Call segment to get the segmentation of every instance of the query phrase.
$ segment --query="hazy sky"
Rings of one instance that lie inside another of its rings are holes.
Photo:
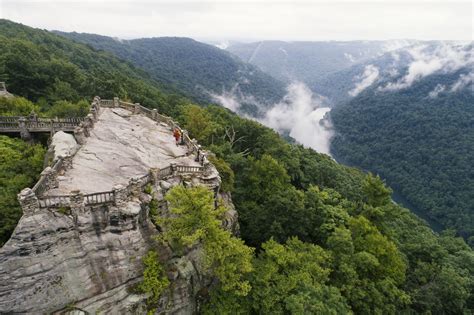
[[[284,1],[270,0],[250,1],[244,0],[238,1],[152,0],[104,0],[60,1],[30,0],[0,0],[0,17],[43,29],[95,33],[123,38],[129,38],[163,36],[185,36],[203,40],[223,40],[227,39],[248,40],[273,39],[292,40],[343,40],[366,39],[442,39],[473,40],[473,9],[471,1],[431,1],[423,0],[401,1],[330,1],[326,0],[302,1]]]

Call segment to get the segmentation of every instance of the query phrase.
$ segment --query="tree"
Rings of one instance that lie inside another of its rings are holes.
[[[182,186],[176,186],[168,192],[166,196],[172,216],[158,219],[158,223],[163,226],[164,231],[161,239],[169,242],[180,247],[191,247],[199,244],[203,244],[204,254],[204,265],[210,274],[217,277],[220,289],[230,294],[245,296],[250,290],[250,283],[243,277],[252,270],[252,261],[253,249],[244,245],[243,241],[232,236],[230,232],[221,228],[222,214],[227,210],[222,206],[214,208],[213,194],[206,187],[198,187],[186,189]]]
[[[374,176],[369,172],[363,183],[363,193],[365,194],[366,202],[370,205],[374,207],[381,206],[386,204],[390,202],[392,190],[386,186],[382,180],[378,175]]]
[[[45,150],[41,145],[29,145],[21,140],[0,135],[0,246],[2,246],[9,238],[22,214],[22,212],[17,200],[17,195],[23,188],[32,186],[39,176],[43,166],[43,161]]]
[[[206,111],[206,110],[196,105],[190,105],[185,107],[183,114],[184,126],[190,133],[196,139],[201,142],[206,142],[211,134],[215,131],[218,126],[215,122],[213,122],[210,115]]]
[[[272,239],[262,245],[263,251],[255,261],[255,271],[251,276],[252,289],[249,302],[255,313],[264,314],[332,314],[350,313],[350,308],[337,288],[328,284],[332,258],[330,254],[319,246],[302,242],[296,238],[290,238],[285,245],[279,244]]]
[[[158,255],[156,251],[149,251],[143,258],[144,269],[143,278],[142,282],[138,286],[139,291],[148,294],[147,301],[148,307],[152,307],[157,304],[161,295],[168,287],[170,283],[165,273],[165,271],[158,259]]]

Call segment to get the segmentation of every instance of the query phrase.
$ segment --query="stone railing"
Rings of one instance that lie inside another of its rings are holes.
[[[91,104],[88,115],[84,119],[74,130],[74,136],[78,144],[82,145],[85,143],[86,137],[90,137],[90,132],[98,118],[100,114],[100,98],[96,96]]]
[[[131,179],[126,187],[119,185],[110,191],[98,192],[83,195],[80,191],[73,191],[66,195],[45,195],[46,190],[58,187],[57,177],[64,171],[72,167],[73,156],[59,157],[51,167],[46,167],[41,174],[40,178],[32,189],[28,188],[22,190],[18,197],[24,213],[30,214],[40,209],[52,209],[81,207],[111,204],[119,205],[127,200],[133,195],[138,196],[147,184],[154,183],[169,177],[189,174],[200,175],[202,184],[206,186],[214,188],[216,184],[206,178],[210,173],[212,165],[207,159],[206,153],[201,148],[195,139],[191,140],[186,130],[181,129],[178,124],[169,117],[159,114],[156,109],[149,109],[140,105],[121,101],[117,98],[110,100],[103,100],[96,96],[91,105],[89,114],[81,120],[76,120],[80,123],[74,129],[74,135],[78,144],[83,145],[99,116],[101,107],[110,107],[123,108],[131,111],[135,114],[141,114],[160,123],[165,123],[173,130],[178,127],[182,134],[182,142],[187,146],[189,154],[196,154],[196,161],[200,161],[200,166],[177,165],[173,163],[162,169],[153,168],[145,175]]]
[[[19,132],[22,138],[29,138],[31,132],[49,132],[53,133],[60,130],[65,131],[72,131],[83,122],[86,118],[81,117],[61,118],[40,118],[35,115],[31,115],[27,117],[19,116],[0,116],[0,132]]]
[[[67,195],[49,195],[36,197],[38,208],[50,208],[55,209],[63,207],[70,207],[71,205],[79,203],[84,206],[92,206],[104,204],[113,204],[117,205],[127,200],[133,195],[138,196],[144,189],[147,184],[155,183],[161,180],[174,176],[190,174],[206,175],[206,169],[201,166],[197,166],[177,165],[173,163],[169,166],[162,169],[152,168],[148,174],[138,177],[131,178],[127,186],[117,185],[110,191],[98,192],[87,194],[83,194],[78,191],[74,191]]]

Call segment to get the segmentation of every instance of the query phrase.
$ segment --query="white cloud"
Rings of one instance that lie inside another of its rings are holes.
[[[330,143],[333,134],[332,127],[329,121],[324,119],[324,115],[331,109],[323,106],[326,100],[324,97],[312,93],[308,87],[302,83],[292,83],[287,88],[287,93],[282,101],[270,107],[263,118],[259,119],[261,123],[279,132],[289,132],[290,136],[300,143],[317,151],[329,155]],[[244,96],[239,90],[237,85],[230,91],[225,92],[220,95],[214,94],[210,94],[216,102],[229,109],[238,113],[242,102],[251,103],[256,105],[261,108],[262,105],[257,102],[251,97]],[[256,119],[251,117],[246,118]]]
[[[354,89],[348,92],[349,95],[354,96],[358,95],[360,92],[368,87],[373,84],[378,77],[379,75],[379,69],[376,67],[372,65],[367,65],[364,70],[362,74],[355,77],[354,80],[358,80],[358,81],[355,85]]]
[[[429,93],[429,97],[432,98],[436,98],[440,93],[445,91],[446,90],[446,86],[441,84],[437,84],[435,88],[430,92]]]
[[[439,71],[446,73],[453,72],[463,67],[468,66],[473,64],[472,48],[468,48],[470,44],[448,43],[442,43],[439,45],[434,46],[436,47],[425,45],[417,45],[406,50],[409,54],[412,60],[408,67],[407,73],[402,78],[395,82],[390,82],[380,90],[396,90],[406,88],[412,85],[415,81]]]
[[[453,92],[460,90],[464,88],[469,85],[470,85],[471,90],[474,94],[474,87],[473,83],[474,79],[474,72],[471,72],[467,74],[461,74],[459,79],[452,85],[450,90]]]
[[[344,53],[345,58],[349,60],[350,62],[354,62],[355,61],[354,57],[350,54],[348,53]]]
[[[265,118],[261,120],[262,123],[280,132],[289,131],[289,135],[302,144],[312,148],[319,152],[329,154],[330,143],[333,133],[330,123],[324,119],[324,115],[331,109],[327,107],[322,107],[323,102],[323,98],[312,93],[307,86],[302,83],[292,83],[287,87],[288,92],[283,101],[275,105],[266,113]]]
[[[213,100],[219,104],[235,112],[239,111],[241,105],[239,101],[235,95],[231,93],[227,92],[224,92],[224,93],[220,95],[211,93],[212,94],[210,94]]]
[[[230,43],[229,45],[229,41],[223,41],[221,42],[220,42],[214,45],[217,46],[215,47],[225,50],[228,46],[229,48]]]
[[[433,1],[417,0],[411,1],[379,0],[361,1],[348,0],[340,1],[318,0],[309,1],[297,0],[285,0],[281,1],[267,0],[251,1],[247,0],[99,0],[0,0],[0,17],[12,20],[39,28],[95,33],[122,38],[130,38],[160,36],[185,36],[205,40],[216,39],[243,39],[256,40],[265,39],[288,40],[334,40],[415,38],[420,39],[472,39],[472,5],[470,1]]]

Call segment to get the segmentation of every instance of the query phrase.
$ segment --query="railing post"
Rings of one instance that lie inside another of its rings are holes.
[[[94,123],[96,120],[94,116],[92,115],[94,114],[88,114],[85,118],[85,120],[90,127],[92,128],[94,124]]]
[[[130,194],[134,197],[139,197],[141,193],[141,189],[140,180],[138,177],[134,177],[129,180],[129,184]]]
[[[82,145],[85,144],[85,136],[84,131],[82,127],[76,127],[74,130],[74,136],[78,144]]]
[[[66,157],[62,157],[63,161],[62,168],[65,170],[71,169],[73,164],[72,165],[72,161],[73,157],[71,156],[64,156]]]
[[[115,185],[113,189],[114,195],[114,204],[117,206],[121,206],[125,204],[128,198],[127,189],[127,188],[122,185],[118,184],[119,185]]]
[[[20,130],[20,134],[21,138],[27,140],[31,139],[31,136],[28,130],[26,122],[27,122],[27,119],[25,117],[21,117],[18,119],[18,123]]]
[[[79,213],[84,211],[85,207],[84,200],[84,195],[79,191],[81,190],[72,190],[70,196],[69,195],[70,201],[70,203],[71,213],[76,216]]]
[[[207,157],[203,156],[202,167],[203,165],[203,174],[206,176],[210,176],[212,173],[213,167],[212,169],[212,164],[208,161]]]
[[[51,188],[56,188],[58,185],[57,178],[56,174],[52,171],[51,167],[47,166],[41,173],[41,176],[45,177],[46,183],[45,181],[46,186],[46,190],[53,189]]]
[[[119,99],[118,97],[114,97],[113,100],[113,106],[115,107],[119,107]]]
[[[177,176],[178,175],[177,164],[174,162],[173,161],[170,165],[171,172],[173,176]]]
[[[199,145],[197,145],[197,149],[195,161],[198,162],[200,162],[201,146]]]
[[[132,113],[136,114],[139,114],[140,112],[140,105],[139,103],[135,103],[134,106],[134,112]]]
[[[79,126],[80,127],[82,128],[83,132],[85,137],[89,137],[90,134],[85,122],[84,121],[80,123]]]
[[[98,113],[95,107],[93,107],[90,109],[90,113],[94,116],[93,117],[95,121],[97,119]]]
[[[33,190],[29,188],[24,188],[17,196],[18,200],[20,204],[24,215],[31,215],[33,214],[40,209],[39,202],[37,197],[33,191]]]
[[[160,169],[158,168],[150,168],[150,173],[151,183],[153,184],[157,184],[159,180],[159,175]]]
[[[157,109],[152,109],[152,119],[156,121],[157,121],[158,114]]]

